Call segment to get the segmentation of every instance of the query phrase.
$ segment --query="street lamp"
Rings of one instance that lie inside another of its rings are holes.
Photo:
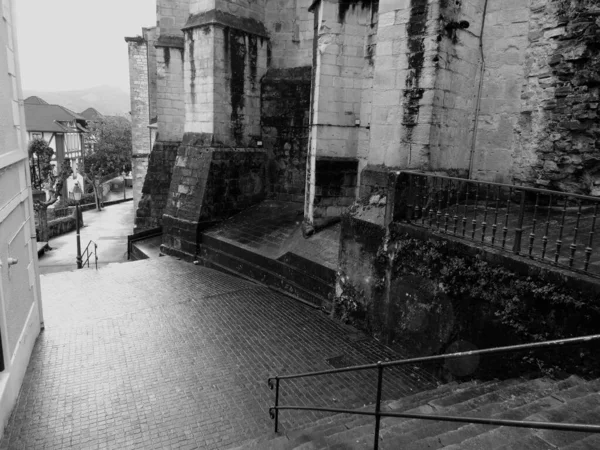
[[[80,233],[80,213],[79,206],[82,195],[82,191],[80,187],[78,182],[76,182],[73,191],[73,195],[76,202],[76,229],[77,251],[77,255],[76,259],[77,263],[77,268],[80,269],[82,268],[82,258],[81,254]]]
[[[124,200],[126,200],[126,177],[127,173],[125,170],[125,168],[124,167],[122,172],[123,182],[123,186]]]

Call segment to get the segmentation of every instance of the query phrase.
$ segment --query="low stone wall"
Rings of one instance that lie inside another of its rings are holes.
[[[383,206],[367,199],[356,203],[342,218],[339,268],[333,316],[368,332],[409,357],[429,355],[562,338],[596,333],[600,315],[600,307],[597,303],[600,287],[599,280],[465,241],[404,223],[387,222],[390,217],[400,216],[393,201]],[[446,365],[442,372],[450,377],[472,376],[493,377],[495,373],[518,375],[522,370],[541,370],[550,373],[574,371],[583,375],[596,374],[593,349],[578,348],[576,352],[521,354]],[[372,191],[371,196],[380,196],[382,192]]]
[[[76,220],[74,215],[65,217],[48,221],[49,235],[49,239],[67,233],[76,229]],[[40,233],[39,228],[36,228],[36,237],[39,242],[39,237]]]

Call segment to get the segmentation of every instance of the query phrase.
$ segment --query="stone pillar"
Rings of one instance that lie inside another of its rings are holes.
[[[190,258],[194,257],[202,224],[221,219],[237,212],[264,198],[265,188],[264,176],[265,154],[256,144],[260,137],[260,80],[266,72],[268,61],[268,34],[262,22],[264,11],[262,4],[245,0],[221,1],[193,1],[190,6],[192,12],[184,27],[183,53],[185,62],[182,88],[185,105],[184,139],[178,153],[164,216],[163,252]],[[160,101],[159,97],[159,136],[162,136],[160,121]]]
[[[313,52],[313,80],[311,104],[311,121],[305,207],[305,220],[309,226],[315,225],[315,219],[339,216],[343,208],[355,199],[358,147],[361,134],[369,125],[361,122],[363,83],[369,64],[365,51],[368,33],[375,12],[371,6],[359,5],[352,6],[332,0],[322,0],[311,9],[315,15],[315,32]],[[339,177],[339,183],[323,185],[321,181],[330,180],[333,173],[346,175]]]
[[[132,127],[132,167],[134,210],[136,210],[140,199],[148,164],[148,159],[151,149],[150,145],[149,114],[148,56],[147,41],[142,37],[124,38],[128,44],[129,56],[130,91]]]

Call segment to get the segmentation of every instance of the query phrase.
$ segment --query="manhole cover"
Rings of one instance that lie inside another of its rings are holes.
[[[340,355],[338,356],[326,359],[326,362],[334,368],[343,368],[355,365],[354,361],[349,357],[346,355]]]

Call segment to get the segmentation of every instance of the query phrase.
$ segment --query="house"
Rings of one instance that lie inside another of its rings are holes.
[[[43,324],[43,320],[36,245],[33,205],[30,175],[28,165],[24,111],[21,105],[22,94],[18,53],[14,44],[17,38],[14,17],[15,0],[4,0],[0,6],[0,82],[0,147],[0,251],[0,437],[16,403],[32,351]]]
[[[78,167],[83,164],[87,121],[84,117],[62,106],[49,104],[39,97],[33,96],[24,100],[27,134],[27,144],[33,139],[44,139],[55,152],[54,157],[58,168],[66,158],[70,159],[73,174],[67,181],[65,195],[71,196],[75,183],[79,182],[80,186],[84,186],[84,179],[78,172]],[[37,172],[32,169],[32,176],[36,176]]]

